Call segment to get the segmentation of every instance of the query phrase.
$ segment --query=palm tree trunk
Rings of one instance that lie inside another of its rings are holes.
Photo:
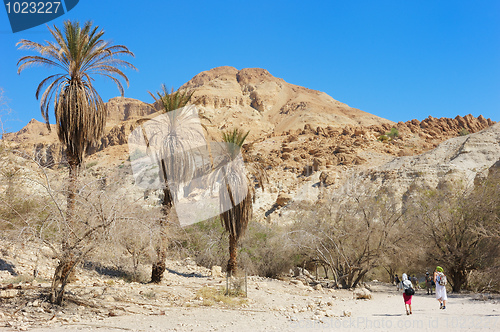
[[[165,272],[166,268],[165,259],[166,261],[166,252],[162,245],[160,248],[157,248],[157,255],[156,259],[158,259],[154,262],[153,263],[152,267],[151,282],[154,283],[159,283],[162,281],[163,273]]]
[[[74,275],[74,266],[76,265],[76,261],[74,255],[71,251],[72,242],[75,238],[75,235],[73,231],[75,210],[76,205],[75,203],[77,188],[77,181],[79,161],[76,155],[72,153],[70,149],[66,149],[66,153],[67,161],[69,165],[69,177],[67,197],[67,206],[65,223],[63,226],[65,235],[62,241],[62,257],[55,271],[52,281],[50,302],[61,306],[63,300],[65,287],[69,280],[70,275]]]
[[[230,257],[228,261],[227,270],[228,275],[231,276],[235,274],[237,269],[237,241],[236,236],[235,236],[231,234],[229,236],[229,247]]]
[[[163,217],[159,219],[160,235],[160,241],[156,249],[156,261],[153,262],[152,267],[151,282],[156,283],[160,283],[162,279],[164,273],[166,269],[165,261],[167,256],[166,250],[168,238],[167,233],[168,223],[167,218],[171,216],[172,212],[173,202],[173,198],[169,188],[167,183],[164,189],[164,196],[162,204],[162,211]]]
[[[72,239],[74,235],[72,231],[72,227],[74,222],[75,207],[75,203],[77,188],[78,167],[79,165],[78,157],[72,152],[68,148],[66,151],[67,160],[69,165],[69,178],[67,200],[66,223],[66,228],[67,235],[63,241],[63,251],[68,247],[68,241]]]

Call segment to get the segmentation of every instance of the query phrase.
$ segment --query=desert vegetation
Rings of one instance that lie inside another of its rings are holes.
[[[53,104],[58,138],[64,144],[66,157],[69,167],[69,179],[67,189],[67,206],[63,214],[66,221],[62,225],[65,235],[61,238],[64,254],[59,256],[60,263],[55,273],[52,294],[52,301],[61,304],[64,292],[64,287],[74,266],[80,259],[80,253],[74,253],[81,240],[74,232],[77,206],[78,173],[87,149],[103,135],[106,119],[106,111],[103,101],[93,86],[91,75],[101,75],[112,80],[117,85],[123,97],[124,90],[120,78],[128,82],[128,78],[120,69],[121,67],[136,68],[129,62],[119,59],[120,55],[133,55],[126,46],[113,44],[102,39],[104,31],[88,22],[81,26],[79,22],[65,21],[63,31],[56,27],[48,28],[54,41],[42,44],[24,39],[18,42],[21,49],[36,50],[40,55],[23,56],[18,62],[18,73],[31,66],[42,65],[58,70],[60,72],[49,76],[40,83],[36,91],[36,98],[40,98],[40,103],[42,114],[50,131],[49,117],[51,105]],[[59,206],[59,211],[63,212]]]
[[[126,280],[145,282],[151,279],[141,273],[141,266],[158,262],[158,244],[162,245],[164,257],[182,259],[189,257],[199,265],[209,268],[215,265],[222,266],[229,272],[229,265],[236,260],[240,269],[251,275],[280,278],[306,273],[304,269],[315,270],[310,280],[334,288],[353,288],[372,278],[389,281],[397,271],[421,274],[439,264],[445,266],[452,291],[498,291],[500,286],[495,277],[499,270],[500,212],[498,171],[492,170],[473,184],[443,183],[434,190],[412,186],[411,198],[403,202],[396,200],[388,187],[374,191],[364,188],[354,179],[349,179],[340,194],[333,195],[326,191],[318,202],[294,202],[289,208],[293,211],[287,224],[262,223],[248,218],[236,244],[227,241],[233,226],[224,220],[222,215],[185,227],[172,222],[166,234],[165,225],[159,222],[165,215],[163,204],[151,207],[144,206],[142,191],[128,192],[123,186],[125,168],[117,168],[105,176],[97,177],[88,170],[81,170],[75,197],[75,215],[70,226],[65,212],[67,196],[66,185],[69,180],[63,168],[49,169],[37,163],[36,158],[12,149],[2,140],[0,180],[2,187],[0,210],[0,225],[3,237],[34,246],[43,244],[51,250],[38,253],[64,261],[69,251],[73,264],[66,272],[56,268],[52,282],[51,298],[62,297],[64,286],[73,279],[72,272],[76,266],[89,263],[116,271]],[[65,239],[70,228],[75,240],[69,244]],[[247,178],[248,183],[254,183],[254,178]]]
[[[41,100],[42,114],[49,128],[50,105],[54,105],[58,138],[65,148],[65,159],[60,168],[48,168],[39,162],[37,156],[16,149],[4,140],[0,140],[0,236],[23,245],[50,248],[36,254],[58,259],[47,297],[55,304],[62,305],[66,286],[74,278],[78,266],[89,264],[116,271],[128,281],[162,283],[166,258],[190,259],[205,267],[222,266],[230,277],[240,268],[249,274],[275,278],[306,276],[305,281],[331,288],[351,289],[374,277],[390,282],[397,271],[421,274],[439,264],[448,274],[452,291],[500,291],[500,285],[496,277],[500,271],[500,172],[493,168],[473,183],[443,182],[434,188],[413,184],[402,201],[387,184],[375,190],[364,186],[355,178],[344,178],[339,191],[327,189],[326,180],[313,184],[323,190],[315,200],[289,200],[272,208],[277,209],[287,206],[288,218],[284,224],[256,220],[253,216],[255,193],[263,190],[269,180],[265,171],[273,168],[262,155],[247,155],[247,131],[236,129],[224,131],[220,140],[222,154],[210,156],[211,180],[219,194],[219,215],[190,226],[180,225],[174,206],[183,183],[190,181],[199,172],[205,174],[208,170],[199,168],[195,143],[206,142],[205,132],[198,122],[200,115],[191,106],[192,91],[163,89],[152,96],[161,110],[161,117],[140,119],[134,125],[142,130],[146,151],[139,155],[152,157],[156,161],[160,186],[154,190],[159,198],[158,204],[146,203],[143,189],[131,190],[124,183],[131,180],[130,161],[114,168],[97,170],[97,162],[89,163],[87,168],[82,167],[86,151],[102,137],[106,121],[106,110],[89,75],[101,74],[115,82],[123,96],[121,80],[129,81],[119,67],[134,68],[131,63],[118,59],[122,55],[133,55],[125,46],[109,44],[101,39],[103,31],[92,25],[66,21],[63,30],[49,29],[55,41],[45,45],[25,40],[20,41],[21,48],[33,49],[41,55],[22,57],[19,61],[19,72],[32,65],[43,64],[63,70],[42,80],[35,94]],[[378,137],[382,141],[399,141],[400,133],[396,127]],[[308,177],[326,166],[317,160],[315,168],[296,177]],[[348,147],[330,149],[345,159]],[[220,300],[220,295],[204,290],[199,295]],[[150,278],[143,276],[141,266],[152,266]],[[293,159],[297,162],[306,159],[305,155]],[[289,146],[285,146],[288,152],[295,151]],[[354,137],[347,130],[345,136]]]

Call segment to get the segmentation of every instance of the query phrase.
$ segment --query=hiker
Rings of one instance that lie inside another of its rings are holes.
[[[418,280],[416,276],[414,274],[411,278],[411,282],[412,282],[414,290],[415,289],[419,289]]]
[[[431,295],[433,294],[432,287],[433,287],[432,282],[433,282],[432,277],[431,277],[429,272],[427,271],[425,276],[425,280],[426,284],[427,295]]]
[[[408,315],[412,314],[412,308],[411,304],[412,296],[413,296],[415,292],[412,283],[408,278],[405,272],[404,274],[403,272],[402,279],[403,297],[405,305],[405,309],[407,314]]]
[[[446,289],[447,279],[444,273],[443,267],[437,266],[435,271],[434,274],[434,278],[436,297],[440,304],[440,309],[446,309],[446,305],[447,297]]]
[[[400,280],[397,274],[395,274],[394,281],[395,282],[397,287],[397,291],[401,290],[400,289]]]

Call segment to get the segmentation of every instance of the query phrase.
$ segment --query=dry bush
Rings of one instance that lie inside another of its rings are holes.
[[[248,274],[270,277],[275,277],[284,272],[288,272],[290,268],[294,266],[294,249],[287,235],[285,228],[276,226],[264,225],[257,222],[252,222],[249,225],[245,235],[241,241],[238,255],[240,268]],[[210,268],[214,265],[222,266],[224,269],[229,257],[228,252],[227,236],[223,227],[218,219],[212,219],[195,224],[185,228],[183,233],[178,234],[182,237],[176,240],[182,244],[182,255],[194,258],[197,264]]]
[[[383,264],[383,258],[391,252],[400,250],[407,239],[407,235],[404,231],[403,214],[399,204],[393,200],[389,194],[383,191],[375,192],[367,192],[360,191],[349,193],[342,197],[332,197],[329,201],[316,204],[306,204],[299,208],[295,216],[295,221],[291,226],[291,233],[295,244],[302,254],[312,260],[319,261],[329,267],[337,284],[344,288],[356,287],[369,271]]]
[[[493,267],[486,268],[482,270],[477,270],[471,271],[468,277],[468,289],[471,291],[480,293],[487,292],[493,292],[500,293],[500,280],[498,276],[500,273],[500,263],[497,258],[497,261]]]
[[[229,307],[238,307],[242,305],[247,303],[247,298],[242,298],[242,294],[236,294],[226,295],[226,290],[222,287],[215,288],[211,287],[204,287],[197,291],[196,296],[197,299],[202,299],[204,306],[212,306],[216,304],[222,304]]]
[[[487,276],[490,269],[498,271],[500,252],[500,233],[499,229],[500,221],[500,183],[498,174],[494,174],[488,179],[481,181],[474,186],[466,186],[460,183],[450,183],[433,190],[422,191],[414,202],[413,218],[414,222],[422,225],[422,237],[427,253],[428,261],[443,266],[449,282],[454,292],[469,288],[469,277],[472,271],[478,271],[480,275]],[[474,288],[479,290],[483,286],[476,282]]]
[[[246,235],[241,243],[240,256],[241,265],[247,273],[267,277],[276,277],[284,273],[286,273],[298,263],[300,257],[297,256],[286,227],[275,225],[266,225],[255,222],[250,224]]]
[[[215,218],[197,223],[184,228],[183,231],[179,230],[176,232],[177,237],[172,241],[181,245],[172,247],[171,246],[170,255],[178,255],[182,257],[192,257],[198,265],[204,266],[210,269],[213,265],[224,266],[227,262],[229,257],[226,237],[224,229],[219,219]]]
[[[152,240],[155,234],[154,229],[155,221],[158,216],[158,210],[150,208],[143,207],[140,202],[129,202],[128,209],[121,219],[111,225],[102,241],[98,243],[95,249],[86,261],[86,266],[99,272],[117,276],[129,281],[145,282],[149,280],[149,276],[145,266],[151,264],[153,255]]]
[[[66,211],[67,195],[64,174],[61,170],[51,170],[43,167],[33,158],[17,152],[14,156],[14,161],[19,165],[23,164],[23,172],[12,190],[10,198],[0,197],[0,216],[7,216],[0,221],[3,226],[7,225],[11,229],[10,234],[19,242],[31,241],[50,248],[50,258],[55,258],[60,262],[53,276],[51,297],[54,302],[61,304],[64,294],[64,289],[74,272],[74,268],[91,256],[98,246],[110,238],[110,230],[116,226],[129,221],[132,210],[136,207],[127,191],[122,188],[123,184],[120,178],[109,176],[106,180],[98,179],[82,170],[78,182],[77,191],[75,197],[75,209],[71,222],[68,222]],[[111,256],[115,253],[116,247],[110,246],[107,253],[101,257]],[[22,209],[18,207],[30,207]]]

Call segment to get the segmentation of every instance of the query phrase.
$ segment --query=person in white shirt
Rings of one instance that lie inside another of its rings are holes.
[[[404,298],[405,307],[407,315],[413,314],[412,313],[412,307],[411,302],[412,298],[412,294],[414,294],[414,291],[412,283],[408,278],[406,274],[407,273],[403,273],[402,278],[403,300]]]
[[[439,301],[440,305],[440,309],[446,309],[447,294],[446,291],[446,276],[444,275],[444,271],[442,267],[438,266],[437,265],[435,272],[434,271],[434,276],[436,299]]]

